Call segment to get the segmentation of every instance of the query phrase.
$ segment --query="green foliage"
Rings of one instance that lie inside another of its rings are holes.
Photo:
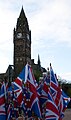
[[[37,81],[38,83],[39,81],[39,77],[43,76],[42,75],[42,72],[40,70],[36,70],[34,73],[35,78]]]
[[[71,99],[71,84],[67,83],[63,83],[62,86],[63,91],[67,94],[67,97],[68,95]],[[69,102],[68,107],[69,108],[71,108],[71,102]]]
[[[70,97],[71,97],[71,84],[67,83],[68,84],[62,84],[62,88],[66,94]]]
[[[68,96],[71,97],[71,88],[68,88],[67,93]]]

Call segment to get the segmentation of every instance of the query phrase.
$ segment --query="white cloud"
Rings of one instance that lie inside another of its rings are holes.
[[[30,25],[32,29],[32,39],[37,39],[34,42],[35,45],[35,42],[39,42],[39,39],[43,41],[42,38],[52,39],[59,42],[64,42],[66,41],[70,43],[71,45],[71,33],[70,35],[71,31],[70,27],[71,15],[71,11],[70,6],[68,6],[66,2],[63,1],[63,2],[60,0],[61,1],[55,0],[53,2],[49,2],[47,5],[47,3],[43,4],[42,8],[41,10],[36,12],[32,18],[31,16],[31,20],[30,24],[32,25]]]
[[[69,73],[64,73],[60,74],[61,78],[67,80],[71,82],[71,72],[67,72]]]
[[[8,56],[7,58],[7,53],[6,55],[2,53],[0,53],[0,73],[2,73],[6,72],[7,69],[9,64],[10,64],[10,60]],[[11,56],[10,55],[10,57],[11,57]]]

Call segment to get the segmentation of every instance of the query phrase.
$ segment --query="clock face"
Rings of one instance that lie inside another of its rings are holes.
[[[18,33],[17,36],[17,38],[21,38],[22,37],[22,33]]]

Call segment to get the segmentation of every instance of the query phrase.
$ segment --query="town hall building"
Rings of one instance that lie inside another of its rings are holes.
[[[19,18],[18,17],[17,22],[16,26],[13,31],[13,42],[14,48],[13,52],[14,50],[13,55],[13,65],[9,65],[6,71],[6,73],[4,73],[0,74],[0,81],[1,81],[6,78],[7,80],[11,82],[12,81],[18,76],[24,67],[27,63],[31,65],[34,71],[35,73],[36,71],[37,70],[41,71],[41,68],[42,68],[43,71],[46,71],[45,68],[41,67],[41,65],[40,59],[38,54],[38,59],[37,64],[34,63],[34,59],[31,59],[31,29],[30,31],[28,21],[24,12],[23,6],[22,8],[19,16]]]

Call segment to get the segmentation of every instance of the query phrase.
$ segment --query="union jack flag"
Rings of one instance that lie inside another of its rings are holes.
[[[5,103],[5,84],[3,83],[1,87],[0,94],[0,119],[2,120],[6,120],[6,116]]]
[[[70,101],[70,96],[69,98],[63,90],[62,89],[62,93],[63,105],[63,111],[65,111],[66,107],[67,109],[68,104]]]
[[[17,99],[19,106],[22,105],[23,98],[22,93],[23,80],[25,83],[27,76],[27,64],[19,75],[14,81],[13,83],[12,81],[12,86],[10,87],[8,91],[9,91],[13,94],[16,94],[17,95]]]
[[[7,119],[7,120],[11,120],[12,114],[12,104],[9,104],[9,105],[7,112],[7,116],[8,114]]]
[[[63,116],[64,118],[64,113],[67,108],[69,101],[70,103],[70,98],[66,95],[62,89],[61,88],[62,93],[59,106],[58,105],[60,114],[60,119],[58,120],[62,120]]]
[[[48,92],[48,100],[46,104],[46,109],[45,120],[58,120],[59,118],[59,112],[57,107],[55,103],[51,93],[50,94],[50,89]]]
[[[22,107],[24,112],[24,116],[27,117],[28,117],[28,120],[32,115],[30,102],[30,94],[26,87],[27,86],[23,87],[23,102]]]
[[[14,88],[14,92],[16,92],[19,99],[18,100],[22,100],[20,102],[21,106],[22,105],[23,99],[22,94],[19,93],[22,93],[22,87],[23,83],[22,85],[23,81],[25,83],[26,81],[27,89],[29,89],[30,97],[30,107],[38,117],[41,117],[41,114],[39,105],[39,101],[36,88],[37,86],[36,85],[34,76],[32,72],[32,68],[27,64],[19,75],[15,80],[13,83]],[[19,94],[21,97],[21,99],[20,99]]]
[[[55,75],[53,70],[50,64],[50,90],[55,103],[57,107],[60,114],[59,118],[60,120],[63,115],[64,117],[62,110],[63,105],[62,96],[62,92],[59,86],[58,81],[56,75]]]
[[[27,63],[21,72],[18,77],[19,80],[23,80],[24,84],[27,80],[28,74],[29,67],[28,69],[28,65]]]
[[[55,75],[51,65],[50,63],[50,88],[53,98],[55,99],[57,94],[58,88],[58,82]]]
[[[56,75],[55,75],[53,70],[51,66],[50,67],[50,89],[53,97],[56,105],[58,106],[59,105],[62,93],[61,89],[60,89]]]
[[[64,109],[66,109],[69,101],[69,99],[64,93],[62,89],[61,91],[61,87],[60,89],[57,78],[53,71],[52,67],[51,66],[50,64],[50,89],[55,103],[58,108],[58,110],[60,114],[59,120],[61,120],[64,116]],[[67,99],[67,100],[66,101],[66,99]]]
[[[43,80],[37,89],[38,97],[39,95],[40,105],[43,106],[47,100],[48,96],[48,87],[49,89],[48,81],[49,81],[48,77],[44,78],[43,79]]]
[[[34,76],[32,70],[32,69],[28,64],[28,72],[27,76],[28,74],[26,83],[27,87],[28,91],[29,89],[30,95],[30,103],[32,111],[34,111],[35,114],[39,117],[41,117],[41,113],[39,103],[39,101],[36,88],[35,81],[34,77],[32,76]]]
[[[18,105],[21,105],[22,103],[22,90],[21,86],[17,84],[17,78],[16,81],[12,82],[12,86],[10,86],[10,89],[9,87],[8,92],[10,92],[12,97],[12,101],[13,99],[16,94],[17,98]]]

